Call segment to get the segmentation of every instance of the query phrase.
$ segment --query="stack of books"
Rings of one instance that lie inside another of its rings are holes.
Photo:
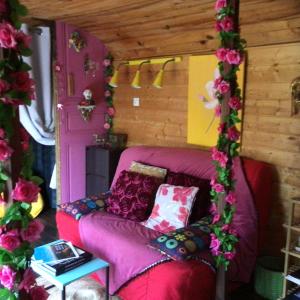
[[[91,260],[92,258],[92,254],[70,244],[72,243],[61,240],[59,240],[54,242],[41,246],[35,248],[33,256],[31,262],[34,269],[41,269],[49,273],[54,276],[57,276],[73,269]]]

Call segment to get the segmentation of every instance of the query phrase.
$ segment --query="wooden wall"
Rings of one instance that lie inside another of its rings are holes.
[[[292,115],[292,111],[290,91],[290,84],[293,79],[300,75],[300,43],[293,43],[273,46],[253,47],[248,49],[248,64],[246,69],[245,104],[244,113],[242,155],[271,163],[274,167],[273,205],[267,247],[266,251],[277,252],[281,246],[284,236],[281,225],[286,216],[287,208],[287,200],[295,196],[300,196],[300,115]],[[129,145],[136,145],[140,144],[151,145],[189,147],[196,147],[186,143],[187,117],[188,67],[188,55],[184,55],[182,63],[168,64],[163,89],[156,89],[151,85],[157,70],[156,66],[145,66],[141,73],[141,89],[134,89],[129,86],[136,69],[132,67],[121,69],[119,86],[116,90],[115,101],[116,110],[115,131],[129,133]],[[132,97],[140,97],[140,107],[132,107]]]

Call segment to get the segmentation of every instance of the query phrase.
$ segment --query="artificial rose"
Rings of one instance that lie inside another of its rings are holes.
[[[212,86],[216,89],[217,89],[220,83],[221,83],[223,79],[220,75],[220,77],[217,77],[214,81],[214,86]]]
[[[222,151],[218,151],[216,147],[213,147],[212,150],[212,159],[218,162],[219,162],[220,166],[224,168],[226,167],[226,162],[227,164],[228,159],[227,155],[223,152]]]
[[[31,268],[27,268],[29,269],[26,269],[23,275],[23,279],[20,283],[18,287],[19,291],[20,290],[24,289],[28,294],[31,288],[35,283],[35,277],[36,277],[34,273]]]
[[[41,233],[42,233],[44,229],[44,225],[38,220],[34,219],[36,220],[31,221],[26,229],[22,229],[21,234],[22,239],[31,243],[36,241],[41,238]]]
[[[222,226],[222,231],[228,231],[229,230],[229,226],[230,225],[226,224]]]
[[[240,110],[242,105],[241,104],[240,98],[236,96],[232,96],[234,97],[231,97],[228,103],[229,107],[232,109],[236,110]]]
[[[227,81],[223,80],[219,83],[219,84],[217,88],[218,91],[222,94],[223,94],[227,93],[230,89],[230,85]]]
[[[0,272],[0,281],[3,286],[11,291],[14,286],[16,276],[16,272],[14,272],[14,270],[8,266],[3,266]]]
[[[20,44],[24,44],[22,45],[26,48],[29,48],[30,46],[31,40],[32,42],[32,37],[30,35],[26,35],[23,31],[18,31],[16,35],[16,39],[19,45]]]
[[[48,299],[49,295],[45,289],[46,288],[44,288],[40,286],[35,286],[31,289],[30,290],[30,294],[31,300],[44,300]]]
[[[225,128],[226,123],[225,125],[225,123],[220,123],[218,127],[218,129],[217,129],[219,134],[222,134]]]
[[[227,0],[217,0],[215,6],[215,10],[218,12],[223,8],[227,6]]]
[[[3,128],[0,128],[0,139],[4,139],[5,137],[5,132]]]
[[[13,149],[9,147],[8,143],[4,140],[0,140],[0,161],[5,161],[10,158],[13,152]]]
[[[209,211],[211,214],[215,214],[217,211],[217,207],[216,203],[212,203],[210,207]]]
[[[21,245],[21,243],[19,237],[18,230],[14,229],[14,230],[9,231],[0,235],[0,247],[1,247],[9,251],[13,251]]]
[[[21,201],[29,203],[37,201],[38,195],[40,188],[32,182],[20,178],[16,184],[15,188],[12,192],[12,197],[14,200]]]
[[[233,127],[228,128],[227,135],[228,135],[228,139],[232,141],[237,141],[239,139],[240,135],[240,133],[235,126],[231,126]]]
[[[219,214],[215,214],[212,221],[212,224],[218,223],[220,221],[221,215]]]
[[[103,127],[105,128],[103,129],[109,130],[111,128],[110,124],[106,122],[107,123],[104,123]]]
[[[210,234],[211,238],[210,247],[212,254],[216,256],[217,255],[219,254],[219,249],[221,245],[221,243],[218,238],[217,238],[215,234]]]
[[[239,52],[240,51],[234,50],[229,50],[226,55],[226,59],[229,64],[238,65],[241,63],[241,56]]]
[[[6,22],[2,22],[0,25],[0,47],[5,48],[15,48],[16,44],[17,46],[16,35],[17,31],[15,30],[13,26]]]
[[[106,99],[107,98],[111,96],[111,92],[108,90],[106,90],[104,96],[105,94]]]
[[[28,133],[25,128],[21,127],[19,131],[20,132],[21,142],[22,150],[26,152],[27,151],[28,151],[30,144],[30,137]]]
[[[2,94],[9,90],[10,86],[8,82],[2,79],[0,79],[0,94]]]
[[[111,60],[107,59],[104,59],[103,64],[106,68],[107,67],[111,65]]]
[[[19,71],[21,72],[15,72],[12,76],[14,79],[14,81],[12,85],[12,88],[18,91],[25,92],[29,94],[30,99],[32,99],[34,95],[34,81],[29,77],[29,73],[24,71]]]
[[[227,260],[232,260],[235,256],[235,252],[226,252],[225,251],[224,256]]]
[[[4,14],[7,13],[7,5],[6,0],[0,0],[0,14]]]
[[[108,107],[107,110],[107,114],[111,117],[113,117],[115,114],[115,109],[112,107]]]
[[[221,184],[217,183],[212,186],[212,187],[217,193],[221,193],[225,192],[224,186]]]
[[[220,103],[219,106],[218,104],[215,108],[215,115],[216,117],[220,117],[222,112]]]
[[[228,16],[227,16],[222,19],[222,20],[218,22],[219,24],[219,25],[223,31],[227,32],[232,31],[234,27],[234,23],[232,18]]]
[[[226,61],[226,58],[228,51],[226,48],[219,48],[216,52],[216,56],[218,59],[218,60],[223,62]]]
[[[225,200],[228,204],[233,205],[236,201],[236,197],[235,195],[231,190],[225,198]]]

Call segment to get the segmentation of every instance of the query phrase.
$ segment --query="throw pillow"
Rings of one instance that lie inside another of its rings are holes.
[[[74,201],[75,202],[65,203],[58,206],[61,210],[75,218],[77,220],[79,220],[82,216],[94,211],[100,210],[104,210],[105,208],[105,198],[102,196],[92,196],[85,198]]]
[[[198,255],[205,249],[209,248],[210,241],[209,228],[205,228],[205,226],[202,226],[202,230],[198,228],[191,227],[181,228],[174,231],[169,232],[158,237],[150,241],[149,245],[153,248],[157,250],[171,258],[175,260],[184,260],[196,257]]]
[[[155,194],[159,186],[163,182],[160,178],[149,176],[134,172],[123,170],[120,174],[115,184],[112,189],[112,193],[107,202],[107,212],[109,212],[120,216],[124,218],[136,221],[142,221],[146,219],[149,215],[153,206]]]
[[[200,178],[182,173],[169,172],[167,176],[166,182],[167,184],[184,186],[185,187],[194,186],[199,188],[199,191],[197,193],[194,205],[193,206],[192,213],[190,218],[190,222],[194,222],[200,219],[205,215],[209,214],[210,200],[210,184],[209,180]]]
[[[194,200],[196,194],[199,189],[196,187],[189,187],[175,186],[166,184],[162,184],[159,188],[157,192],[154,207],[150,216],[148,220],[142,223],[146,227],[165,233],[178,228],[185,227],[188,223],[188,221],[193,204]]]
[[[167,173],[167,169],[162,168],[154,166],[144,164],[134,161],[132,161],[132,162],[129,169],[131,171],[139,173],[146,175],[152,176],[160,178],[164,180],[165,177]]]

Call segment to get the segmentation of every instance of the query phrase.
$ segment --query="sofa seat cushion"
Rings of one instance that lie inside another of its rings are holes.
[[[152,210],[155,194],[159,186],[162,182],[161,178],[154,177],[134,172],[123,170],[118,178],[116,183],[112,189],[112,192],[110,196],[107,201],[107,212],[115,214],[124,218],[136,221],[141,221],[146,220]]]

